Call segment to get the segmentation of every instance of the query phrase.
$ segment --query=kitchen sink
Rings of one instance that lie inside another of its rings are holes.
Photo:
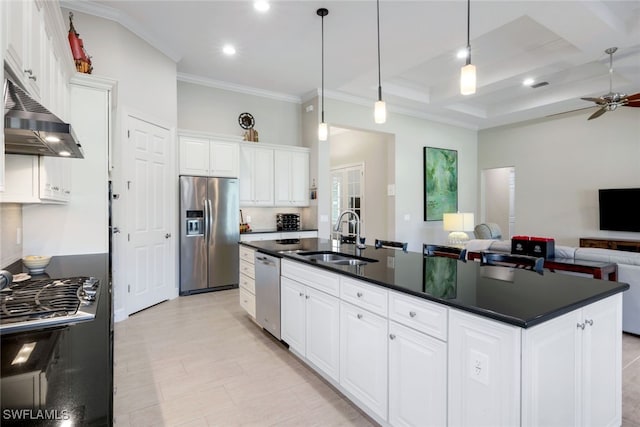
[[[358,256],[334,252],[328,251],[319,251],[317,252],[298,252],[297,255],[311,261],[324,262],[337,265],[363,265],[374,262],[378,260]]]

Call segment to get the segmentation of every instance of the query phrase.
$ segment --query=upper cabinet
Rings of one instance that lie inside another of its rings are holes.
[[[267,148],[255,145],[243,144],[240,149],[240,206],[274,206],[274,185],[273,176],[274,170],[274,150],[271,148]]]
[[[274,200],[275,206],[309,206],[309,152],[305,150],[296,150],[274,149],[274,179],[275,193]]]
[[[182,135],[179,139],[179,153],[180,175],[186,175],[228,177],[238,177],[239,173],[239,146],[237,142],[229,141],[223,141],[201,137],[194,137]]]

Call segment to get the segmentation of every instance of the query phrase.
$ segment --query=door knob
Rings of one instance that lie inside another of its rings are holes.
[[[171,233],[166,233],[165,236],[166,240],[167,239],[171,237]]]
[[[112,233],[115,234],[120,233],[120,231],[119,227],[113,227],[112,229]]]

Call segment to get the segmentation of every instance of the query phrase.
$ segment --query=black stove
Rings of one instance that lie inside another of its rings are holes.
[[[14,283],[0,291],[0,333],[4,334],[10,332],[68,324],[91,320],[95,317],[99,284],[99,280],[92,277],[80,276],[70,278],[30,280]]]

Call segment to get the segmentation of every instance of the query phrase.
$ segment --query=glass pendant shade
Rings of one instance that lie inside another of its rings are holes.
[[[476,67],[471,64],[467,64],[461,68],[460,83],[460,90],[462,95],[468,95],[476,93]]]
[[[374,119],[375,123],[380,124],[381,124],[386,122],[386,104],[384,101],[380,100],[375,102],[374,111]]]
[[[321,141],[326,141],[328,137],[328,128],[327,123],[323,122],[319,124],[318,131],[318,139]]]

